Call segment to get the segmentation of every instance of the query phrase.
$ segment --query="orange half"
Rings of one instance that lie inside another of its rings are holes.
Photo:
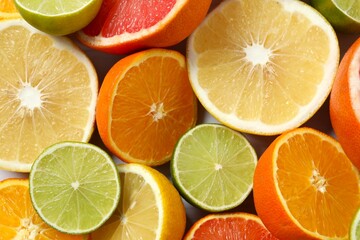
[[[276,138],[260,157],[254,176],[254,199],[256,210],[266,227],[279,239],[286,239],[291,236],[295,239],[347,239],[352,219],[360,204],[359,176],[356,168],[347,157],[340,145],[335,139],[319,131],[309,128],[300,128],[285,133]]]
[[[149,165],[160,165],[169,161],[176,143],[182,134],[195,125],[197,113],[196,99],[188,79],[184,56],[176,51],[161,49],[152,49],[130,55],[122,59],[112,67],[105,77],[99,93],[96,116],[97,125],[102,140],[112,153],[125,162],[134,162]]]

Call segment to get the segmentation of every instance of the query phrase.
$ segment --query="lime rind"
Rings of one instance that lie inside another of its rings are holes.
[[[67,35],[80,30],[89,24],[97,15],[101,7],[103,0],[70,1],[54,1],[56,0],[48,1],[33,1],[15,0],[14,2],[18,11],[24,20],[34,27],[46,33],[54,35]]]
[[[198,208],[213,212],[225,211],[239,206],[248,196],[252,189],[252,184],[253,176],[257,162],[256,152],[246,138],[240,133],[219,124],[200,124],[190,130],[181,137],[175,149],[173,157],[171,161],[171,175],[175,186],[187,201]]]
[[[107,221],[115,210],[120,200],[120,177],[113,159],[104,151],[100,148],[92,144],[79,142],[61,142],[48,147],[37,159],[32,166],[29,177],[30,182],[29,186],[31,200],[36,211],[43,220],[46,223],[59,231],[70,234],[83,234],[91,232],[98,228]]]
[[[335,6],[337,6],[339,10],[340,10],[350,18],[357,22],[360,22],[360,1],[356,0],[351,1],[347,0],[332,0]]]
[[[360,207],[355,214],[350,228],[350,235],[349,233],[350,240],[359,240],[360,238]]]
[[[360,9],[356,11],[356,8],[348,5],[351,1],[329,0],[312,0],[311,5],[323,15],[336,30],[347,33],[360,33]]]
[[[49,16],[49,15],[53,16],[66,14],[70,14],[78,12],[92,4],[93,4],[94,0],[71,1],[66,2],[64,1],[30,1],[16,0],[17,4],[22,8],[26,9],[26,10],[35,14],[41,14],[39,15]]]

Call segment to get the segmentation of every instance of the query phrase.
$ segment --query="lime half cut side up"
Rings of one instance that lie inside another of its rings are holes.
[[[44,32],[54,35],[65,35],[73,33],[87,26],[95,17],[99,11],[103,0],[85,0],[69,1],[47,0],[27,1],[29,0],[14,0],[15,6],[23,18],[32,26]]]
[[[29,179],[30,192],[31,200],[35,209],[41,218],[48,224],[59,231],[71,234],[81,234],[88,233],[98,228],[109,218],[116,208],[120,198],[120,177],[113,159],[104,151],[98,147],[89,143],[71,142],[61,142],[48,147],[35,161],[30,172]]]
[[[183,135],[176,146],[171,164],[171,172],[174,184],[185,199],[193,205],[202,209],[213,212],[217,212],[231,209],[241,204],[247,197],[251,191],[254,171],[257,163],[257,157],[253,148],[245,137],[238,132],[219,124],[200,124]]]
[[[311,5],[321,13],[331,24],[336,30],[344,32],[353,33],[360,33],[360,0],[312,0]]]

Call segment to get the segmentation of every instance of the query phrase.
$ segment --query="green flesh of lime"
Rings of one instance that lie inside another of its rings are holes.
[[[21,15],[29,24],[38,29],[49,34],[56,35],[65,35],[73,33],[83,28],[93,20],[99,11],[103,0],[81,0],[69,1],[47,0],[34,0],[30,1],[26,0],[14,0],[17,9]]]
[[[340,9],[349,16],[355,19],[355,20],[360,21],[360,1],[358,0],[333,0],[334,2],[338,7]]]
[[[90,144],[80,143],[61,143],[47,149],[35,162],[30,173],[30,188],[31,198],[35,208],[44,221],[58,230],[67,233],[87,233],[97,228],[108,219],[118,204],[120,195],[120,182],[118,173],[115,165],[111,158],[107,154],[97,147]]]
[[[311,2],[312,6],[320,12],[330,23],[335,29],[342,32],[355,33],[360,33],[360,0],[312,0]]]
[[[186,200],[203,209],[211,211],[221,211],[233,208],[242,203],[248,195],[252,188],[253,175],[257,161],[256,153],[245,137],[239,133],[221,125],[213,124],[202,124],[192,129],[181,138],[176,148],[171,164],[172,175],[175,184]]]

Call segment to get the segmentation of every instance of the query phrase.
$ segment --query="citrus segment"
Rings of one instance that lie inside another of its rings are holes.
[[[174,184],[180,192],[184,198],[194,205],[202,209],[215,212],[231,209],[241,204],[246,198],[252,190],[252,183],[254,171],[257,161],[256,153],[250,144],[244,136],[224,126],[216,124],[200,124],[193,128],[183,135],[177,144],[171,162],[171,173]]]
[[[300,1],[250,0],[227,0],[218,5],[205,19],[189,38],[187,47],[190,81],[197,96],[206,110],[222,123],[237,130],[262,135],[275,135],[298,126],[308,120],[320,107],[329,95],[339,61],[339,49],[337,37],[330,24],[316,11],[311,7]]]
[[[209,240],[232,239],[260,240],[277,240],[266,228],[263,224],[258,216],[252,214],[241,212],[233,212],[235,213],[212,214],[207,215],[196,221],[190,229],[185,235],[184,240],[202,240],[204,239]]]
[[[358,143],[360,142],[360,94],[359,96],[360,82],[359,73],[360,65],[359,61],[360,57],[360,40],[358,38],[346,52],[341,61],[332,90],[331,91],[329,106],[331,123],[337,138],[350,160],[360,169],[360,147]]]
[[[352,221],[350,230],[349,239],[352,240],[356,240],[360,239],[360,208],[359,208],[354,216],[353,220]]]
[[[14,0],[16,7],[23,18],[30,24],[36,28],[44,32],[55,35],[66,35],[77,31],[83,28],[93,20],[97,14],[102,4],[102,0],[61,1],[55,0],[40,0],[36,1],[18,0]]]
[[[1,76],[0,87],[1,91],[0,98],[0,168],[13,171],[29,172],[33,162],[45,147],[57,142],[66,140],[81,141],[88,141],[92,134],[94,126],[96,101],[97,97],[98,81],[96,72],[91,62],[83,52],[68,39],[51,37],[40,32],[31,27],[23,20],[10,20],[0,22],[0,62]]]
[[[106,1],[102,7],[110,11],[106,17],[100,16],[96,19],[97,21],[85,28],[83,31],[91,36],[95,36],[101,34],[105,37],[111,37],[122,34],[129,33],[127,34],[135,33],[153,26],[165,18],[174,7],[177,1],[175,0],[170,0],[166,1],[151,1],[141,2],[137,8],[134,8],[134,1],[128,1],[119,2],[113,1]],[[114,27],[118,28],[114,32]],[[157,5],[156,9],[153,5]]]
[[[95,19],[81,31],[77,35],[78,39],[86,45],[92,48],[112,53],[128,53],[146,47],[166,47],[174,45],[185,39],[200,23],[206,15],[212,0],[204,0],[200,1],[194,0],[153,0],[149,1],[123,0],[104,0],[101,8]]]
[[[117,165],[120,173],[122,192],[120,202],[115,212],[109,220],[99,229],[92,233],[92,240],[109,240],[116,239],[131,240],[135,239],[160,240],[170,239],[177,240],[181,240],[185,230],[186,218],[185,209],[179,194],[168,179],[161,173],[150,167],[143,165],[133,163]]]
[[[110,156],[100,148],[88,143],[72,142],[61,142],[48,147],[37,159],[33,165],[30,174],[30,194],[33,205],[35,209],[43,220],[51,226],[62,232],[74,234],[79,234],[91,232],[103,224],[111,215],[115,209],[119,201],[120,195],[120,179],[115,164]]]
[[[176,51],[161,49],[151,49],[127,56],[114,65],[107,74],[102,84],[99,94],[96,115],[97,124],[100,135],[106,146],[118,157],[124,161],[142,163],[148,165],[160,165],[170,160],[175,144],[180,136],[191,127],[195,125],[197,112],[196,99],[189,82],[185,62],[185,57]]]
[[[300,128],[282,134],[273,141],[260,158],[254,174],[254,202],[257,213],[270,232],[280,239],[286,239],[289,235],[295,239],[347,239],[352,218],[360,205],[359,175],[357,170],[352,164],[343,151],[340,145],[335,139],[316,130],[308,128]]]
[[[21,17],[16,8],[14,4],[13,0],[1,0],[0,3],[0,21],[3,20],[8,19],[19,18]]]
[[[312,6],[320,12],[333,26],[336,30],[344,32],[353,33],[360,33],[360,1],[358,0],[312,0],[311,2]]]
[[[10,178],[12,179],[7,179],[0,182],[0,233],[1,231],[0,239],[4,240],[13,239],[38,239],[67,240],[77,240],[88,239],[89,235],[70,235],[59,232],[44,223],[32,207],[29,192],[29,183],[28,179],[22,179]]]

